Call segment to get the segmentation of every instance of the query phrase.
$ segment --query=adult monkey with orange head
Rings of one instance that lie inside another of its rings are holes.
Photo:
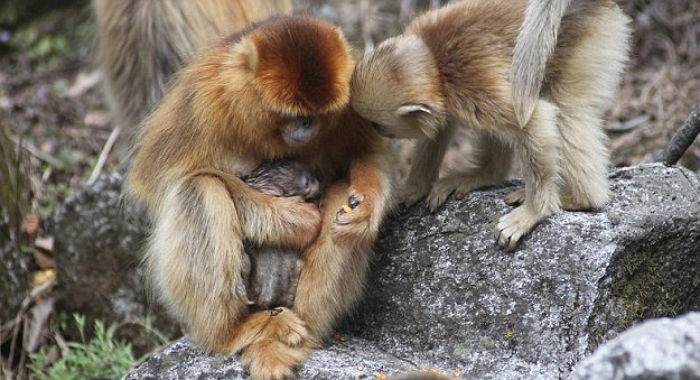
[[[348,310],[359,297],[380,223],[389,209],[392,183],[388,150],[377,133],[348,106],[350,78],[355,64],[341,31],[330,24],[308,17],[289,17],[267,20],[233,36],[199,56],[179,72],[160,106],[143,122],[127,182],[127,193],[147,205],[153,220],[153,231],[146,254],[147,269],[159,296],[172,313],[185,324],[193,340],[204,349],[230,353],[242,351],[242,360],[255,378],[280,378],[293,375],[293,368],[305,360],[311,346],[329,332],[336,318]],[[236,290],[243,270],[244,238],[257,245],[278,246],[300,250],[305,263],[300,276],[293,308],[250,313]],[[252,189],[240,179],[264,162],[275,159],[290,159],[306,164],[326,187],[319,207],[298,197],[274,197]],[[311,138],[295,139],[287,133],[301,128],[311,131]]]

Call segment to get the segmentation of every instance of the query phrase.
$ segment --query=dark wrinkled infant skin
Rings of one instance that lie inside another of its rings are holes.
[[[245,251],[249,260],[246,264],[248,276],[245,281],[247,285],[246,289],[236,289],[237,294],[243,299],[247,299],[250,305],[255,308],[266,309],[278,307],[292,307],[299,277],[303,264],[298,252],[291,249],[276,247],[257,247],[246,241]],[[319,181],[303,164],[293,161],[271,161],[262,164],[248,175],[242,178],[249,186],[268,195],[289,197],[294,196],[300,196],[309,201],[317,199],[321,194]]]

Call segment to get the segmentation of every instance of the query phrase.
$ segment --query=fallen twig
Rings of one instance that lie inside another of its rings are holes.
[[[118,124],[112,131],[105,144],[101,152],[97,162],[87,182],[88,186],[92,185],[97,179],[100,174],[113,145],[120,133],[121,129]]]
[[[691,145],[700,132],[700,104],[693,109],[686,121],[673,136],[667,148],[661,153],[659,161],[668,166],[671,166],[676,164]]]

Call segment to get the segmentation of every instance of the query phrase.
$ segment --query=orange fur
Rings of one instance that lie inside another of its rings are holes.
[[[194,341],[204,349],[226,352],[242,352],[243,361],[255,378],[280,378],[287,375],[308,356],[308,349],[328,333],[335,320],[359,299],[379,225],[390,207],[392,182],[389,151],[368,123],[347,106],[353,61],[342,34],[332,25],[305,16],[272,19],[252,26],[203,53],[180,72],[160,106],[144,122],[126,183],[128,195],[145,203],[153,215],[154,229],[145,258],[149,274],[160,297],[175,317],[183,321]],[[282,246],[301,250],[306,263],[300,276],[294,308],[273,316],[259,313],[247,316],[244,302],[234,292],[241,280],[243,238],[259,245]],[[328,188],[318,207],[297,197],[274,197],[251,189],[239,178],[265,161],[281,158],[295,160],[307,165]],[[300,146],[289,146],[282,140],[279,128],[297,117],[313,117],[321,126],[313,139]],[[336,216],[351,194],[363,200],[339,222]],[[322,81],[309,78],[319,74]]]

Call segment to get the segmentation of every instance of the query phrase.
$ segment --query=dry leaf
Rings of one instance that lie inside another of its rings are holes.
[[[45,236],[41,237],[37,237],[37,238],[34,243],[34,246],[46,252],[53,252],[54,242],[54,237],[52,236]]]
[[[357,370],[360,371],[364,371],[365,368],[364,365],[360,364],[359,363],[356,367]]]
[[[348,337],[345,335],[337,331],[334,331],[332,335],[333,338],[338,341],[342,342],[346,342],[348,341]]]
[[[91,111],[86,114],[84,118],[84,123],[86,126],[99,127],[104,127],[109,124],[111,119],[109,113],[104,111]]]
[[[21,228],[24,233],[33,238],[37,235],[39,229],[40,219],[39,215],[35,213],[30,213],[25,215],[22,224]]]
[[[24,347],[26,351],[30,353],[35,351],[42,344],[42,337],[46,336],[48,332],[48,321],[54,310],[55,299],[51,297],[35,305],[31,310],[31,319],[29,325],[29,330]]]
[[[374,372],[373,375],[376,379],[382,380],[386,380],[388,379],[388,375],[386,373],[379,371],[378,372]]]
[[[43,269],[36,271],[32,274],[32,284],[34,287],[38,287],[50,281],[54,281],[56,277],[54,269],[48,268],[50,269]]]
[[[55,262],[53,258],[49,255],[45,253],[38,249],[34,249],[34,258],[35,262],[39,268],[44,269],[51,268],[55,268]]]

